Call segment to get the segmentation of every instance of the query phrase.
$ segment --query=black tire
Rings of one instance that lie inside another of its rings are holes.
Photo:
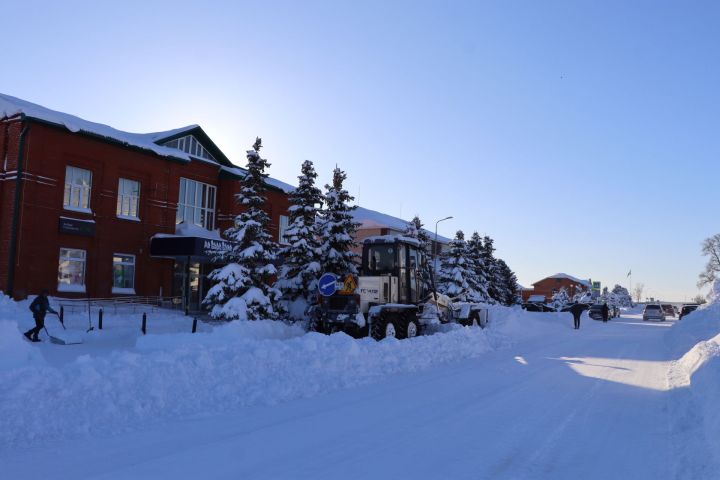
[[[472,311],[468,320],[468,325],[472,327],[478,327],[482,329],[484,329],[487,323],[486,320],[482,320],[480,313],[480,312],[476,311]]]
[[[398,327],[397,322],[390,318],[384,315],[380,315],[380,316],[373,318],[371,329],[371,334],[372,338],[379,341],[386,338],[389,327],[391,325],[395,332],[395,337],[398,338]]]
[[[405,317],[397,320],[397,326],[399,327],[398,332],[397,338],[402,339],[416,337],[419,333],[419,325],[416,319],[414,318]]]

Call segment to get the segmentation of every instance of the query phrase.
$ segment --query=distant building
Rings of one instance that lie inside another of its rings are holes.
[[[358,254],[362,249],[362,242],[365,238],[382,235],[397,235],[405,233],[410,221],[358,206],[352,213],[354,220],[360,224],[355,238],[358,243],[356,250]],[[450,241],[448,238],[438,235],[435,243],[435,233],[423,228],[431,242],[433,250],[437,256],[445,249]]]
[[[532,295],[534,301],[549,301],[555,293],[559,292],[563,287],[570,297],[583,291],[587,291],[591,289],[591,282],[587,280],[582,280],[576,277],[562,273],[558,273],[533,283],[531,288],[525,288],[521,290],[523,301],[527,302]]]

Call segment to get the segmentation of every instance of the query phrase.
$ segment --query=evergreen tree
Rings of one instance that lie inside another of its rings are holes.
[[[216,260],[224,262],[225,266],[214,270],[208,277],[214,284],[205,297],[204,304],[211,306],[211,316],[220,319],[275,319],[279,315],[274,305],[280,293],[270,285],[270,278],[276,274],[276,269],[272,262],[276,259],[276,246],[267,230],[269,217],[262,207],[267,203],[264,195],[266,188],[265,179],[268,175],[264,172],[270,165],[266,160],[260,157],[261,139],[257,138],[252,149],[247,152],[247,172],[240,182],[240,193],[235,196],[239,204],[246,210],[235,218],[234,226],[224,232],[227,238],[233,242],[233,248]]]
[[[618,300],[619,306],[626,307],[632,307],[632,300],[629,291],[624,287],[618,284],[616,284],[613,289],[611,293],[615,294]]]
[[[320,254],[322,273],[333,273],[341,277],[349,273],[357,274],[357,254],[351,250],[356,246],[354,239],[359,223],[354,222],[351,212],[357,207],[348,205],[354,199],[343,187],[343,183],[347,176],[342,170],[336,167],[333,172],[333,180],[331,185],[326,185],[325,204],[319,227],[322,243],[320,247]]]
[[[490,299],[488,291],[489,284],[487,276],[487,270],[483,254],[483,244],[480,235],[475,231],[467,243],[469,267],[474,273],[471,286],[478,294],[478,301],[486,302]]]
[[[316,293],[318,279],[321,273],[320,242],[320,236],[318,232],[318,213],[323,201],[322,191],[314,185],[317,175],[312,162],[306,160],[302,165],[297,188],[289,194],[289,224],[285,234],[286,247],[282,248],[281,254],[284,259],[275,285],[282,293],[283,301],[288,304],[295,302],[299,299],[304,299],[305,306],[312,303]],[[295,312],[291,311],[292,316],[297,316],[299,312]],[[297,310],[305,310],[302,306]]]
[[[513,305],[518,303],[522,303],[518,293],[519,288],[516,275],[509,267],[503,259],[497,259],[497,266],[500,273],[500,277],[502,278],[502,298],[501,303],[508,306]],[[567,298],[565,303],[569,303],[569,298]]]
[[[482,258],[484,262],[486,275],[488,286],[487,288],[490,301],[502,303],[502,279],[498,271],[497,261],[494,255],[494,242],[487,234],[483,239]]]
[[[426,293],[432,291],[432,283],[430,273],[430,261],[431,257],[430,252],[430,240],[426,231],[422,228],[423,225],[417,214],[409,223],[404,235],[408,237],[416,239],[420,243],[419,250],[422,254],[423,261],[418,267],[422,286],[422,290]]]
[[[552,296],[552,305],[555,309],[559,311],[559,310],[570,302],[570,298],[564,286],[559,291]]]
[[[442,257],[438,288],[440,292],[454,298],[458,301],[465,301],[472,302],[479,301],[479,294],[471,287],[476,281],[472,270],[467,258],[468,251],[463,232],[460,229],[456,234],[455,238],[450,242],[448,251]]]

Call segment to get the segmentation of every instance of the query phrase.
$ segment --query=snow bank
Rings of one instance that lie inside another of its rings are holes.
[[[53,440],[100,434],[113,434],[176,418],[218,414],[254,405],[271,405],[299,398],[306,398],[377,381],[387,376],[421,370],[438,364],[476,358],[491,350],[504,347],[523,338],[551,333],[553,329],[569,329],[572,323],[568,314],[540,314],[493,306],[490,316],[490,326],[486,329],[448,325],[444,332],[400,341],[391,338],[380,342],[369,339],[356,340],[344,334],[325,335],[305,332],[299,327],[271,321],[233,322],[207,333],[151,335],[139,338],[134,348],[95,355],[83,355],[71,362],[60,365],[25,362],[19,352],[0,375],[0,446],[19,446],[46,443]]]
[[[694,453],[690,449],[707,449],[713,460],[712,464],[704,462],[708,465],[720,466],[720,438],[717,434],[720,429],[720,411],[717,407],[720,402],[720,346],[720,295],[713,303],[702,307],[686,316],[673,328],[667,334],[666,339],[671,352],[677,360],[672,365],[668,374],[668,383],[671,388],[678,389],[676,396],[679,406],[673,427],[687,439],[678,447],[687,451],[688,457]],[[705,441],[699,447],[697,437],[701,438]],[[696,468],[689,464],[688,469]]]
[[[11,369],[21,368],[26,366],[43,364],[44,360],[38,351],[27,341],[22,336],[17,325],[17,319],[22,315],[28,316],[29,312],[21,310],[14,301],[0,292],[0,371]]]

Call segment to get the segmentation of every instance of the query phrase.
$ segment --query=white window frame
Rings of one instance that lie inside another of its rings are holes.
[[[289,226],[289,216],[285,215],[280,215],[278,225],[278,243],[288,245],[289,243],[285,237],[287,230]]]
[[[187,135],[167,142],[164,145],[171,148],[175,148],[183,151],[195,157],[209,160],[214,162],[218,162],[215,159],[193,135]]]
[[[141,189],[141,184],[139,181],[121,177],[118,181],[118,190],[116,212],[117,218],[128,220],[140,221],[139,214],[140,195]],[[126,186],[131,183],[136,184],[137,186],[137,195],[130,193],[126,193]]]
[[[66,165],[66,169],[64,189],[63,206],[65,210],[75,211],[80,212],[91,213],[92,170]],[[81,180],[85,173],[89,174],[87,186],[80,183],[76,183],[76,180]],[[77,198],[77,205],[74,205],[74,199]],[[85,200],[86,207],[81,206]]]
[[[120,253],[113,253],[112,265],[113,269],[112,270],[113,274],[112,285],[112,294],[135,294],[136,260],[136,256],[132,254]],[[132,274],[132,287],[117,287],[115,284],[115,277],[114,273],[116,265],[128,266],[132,266],[133,269]],[[119,262],[115,262],[115,256],[127,257],[131,258],[132,262],[121,261]]]
[[[85,250],[72,248],[61,247],[59,251],[58,276],[58,285],[57,290],[60,292],[68,292],[85,293],[86,289],[85,282],[86,284],[87,257],[87,253]],[[65,262],[69,263],[73,262],[82,264],[82,283],[78,284],[77,283],[61,282],[61,270]],[[82,252],[81,257],[75,257],[70,255],[70,252]]]
[[[194,180],[181,177],[180,182],[179,195],[176,214],[176,225],[183,221],[199,226],[208,230],[214,230],[215,226],[217,198],[217,189],[215,186]]]

